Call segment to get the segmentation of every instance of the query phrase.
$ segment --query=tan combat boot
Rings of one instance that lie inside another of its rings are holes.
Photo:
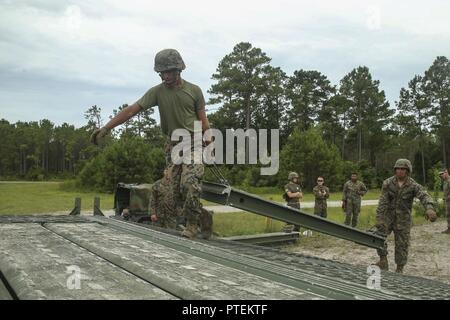
[[[196,238],[198,231],[198,225],[196,224],[192,224],[188,222],[187,225],[187,227],[181,232],[181,236],[184,237],[191,239],[192,239]]]
[[[387,256],[380,256],[380,258],[379,262],[374,265],[376,265],[382,270],[386,270],[390,269],[388,267],[388,263]]]
[[[403,272],[404,265],[397,265],[396,272],[397,273],[398,273],[402,274]]]

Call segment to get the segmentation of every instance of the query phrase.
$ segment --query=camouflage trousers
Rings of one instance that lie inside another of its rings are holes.
[[[326,201],[317,201],[315,202],[314,213],[316,215],[325,218],[327,217],[327,205]]]
[[[152,189],[151,195],[149,203],[150,214],[155,214],[158,218],[156,222],[153,222],[154,225],[165,228],[176,229],[179,224],[184,224],[183,218],[181,214],[181,210],[177,207],[174,199],[174,195],[171,189],[171,185],[169,179],[167,182],[159,180],[153,184]],[[169,172],[172,169],[168,168]]]
[[[450,202],[448,201],[446,201],[445,204],[445,210],[447,219],[447,223],[449,230],[450,228]]]
[[[157,211],[157,215],[158,219],[156,225],[166,228],[172,229],[176,229],[180,225],[184,225],[185,223],[184,218],[181,213],[181,210],[174,205],[173,194],[172,192],[168,192],[160,197],[161,203],[159,207],[159,211]]]
[[[284,230],[287,231],[300,231],[300,226],[298,225],[292,225],[287,223],[284,227]],[[287,205],[292,208],[300,210],[300,202],[288,202]]]
[[[200,156],[196,154],[195,155],[192,149],[190,154],[192,161],[188,164],[173,164],[171,157],[172,146],[170,143],[166,145],[166,156],[168,167],[170,167],[169,173],[176,207],[181,211],[181,215],[186,219],[187,223],[198,225],[201,212],[201,205],[200,201],[201,195],[201,182],[204,172],[204,167],[200,159],[195,158]]]
[[[352,227],[356,227],[358,223],[358,220],[360,212],[361,204],[361,200],[359,199],[354,199],[348,198],[347,201],[345,215],[346,213],[345,222],[346,226],[351,224]]]
[[[181,206],[177,208],[174,198],[174,194],[171,189],[172,185],[169,183],[165,183],[160,180],[153,185],[150,200],[150,213],[157,215],[157,221],[151,223],[153,225],[164,228],[179,230],[186,226],[186,219],[183,215]],[[211,236],[213,231],[213,212],[204,208],[200,205],[201,213],[199,217],[199,224],[201,232],[201,237],[208,240]],[[168,168],[168,173],[170,173],[171,167]]]
[[[398,215],[405,215],[404,212],[397,214],[394,212],[390,212],[381,216],[377,216],[377,222],[376,227],[378,233],[386,237],[390,235],[394,231],[395,255],[395,263],[402,266],[406,265],[408,256],[408,252],[410,243],[411,220],[402,218],[403,219],[399,219]],[[388,255],[387,244],[384,249],[377,249],[377,252],[380,257]]]

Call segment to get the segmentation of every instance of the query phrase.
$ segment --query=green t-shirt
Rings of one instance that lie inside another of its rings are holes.
[[[194,130],[194,121],[199,121],[196,111],[205,107],[205,101],[201,89],[196,85],[182,79],[182,87],[170,88],[163,83],[150,88],[137,102],[142,109],[147,109],[158,105],[160,115],[162,132],[169,137],[175,129],[182,128],[186,129],[193,134]]]
[[[302,192],[300,185],[293,182],[288,182],[290,183],[286,184],[284,188],[285,190],[286,196],[288,192],[294,193],[298,192]],[[299,198],[289,198],[289,196],[287,196],[287,202],[290,203],[295,203],[299,202]]]

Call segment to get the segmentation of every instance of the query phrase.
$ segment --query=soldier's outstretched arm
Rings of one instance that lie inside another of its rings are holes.
[[[134,103],[134,104],[127,106],[108,122],[104,127],[108,129],[109,130],[111,130],[117,126],[125,122],[134,116],[142,110],[138,103]]]
[[[91,135],[90,139],[92,143],[98,145],[102,138],[109,134],[110,131],[117,126],[125,122],[141,111],[141,107],[136,103],[125,108],[121,111],[114,117],[104,126],[95,130]]]

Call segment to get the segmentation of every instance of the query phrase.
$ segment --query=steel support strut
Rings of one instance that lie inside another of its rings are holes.
[[[230,206],[292,224],[297,225],[326,234],[350,241],[369,247],[380,249],[384,248],[386,239],[382,236],[360,230],[316,216],[270,201],[261,198],[243,191],[235,189],[230,186],[204,181],[202,183],[202,198],[208,201]]]

